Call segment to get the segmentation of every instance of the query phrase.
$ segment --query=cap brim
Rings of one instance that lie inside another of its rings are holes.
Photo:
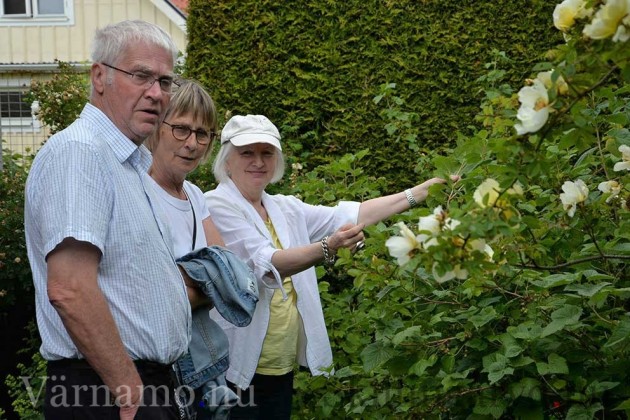
[[[222,144],[229,141],[235,146],[244,146],[257,143],[267,143],[272,145],[278,149],[278,150],[282,151],[279,139],[273,136],[269,135],[265,133],[248,133],[234,136],[228,140],[222,141]]]

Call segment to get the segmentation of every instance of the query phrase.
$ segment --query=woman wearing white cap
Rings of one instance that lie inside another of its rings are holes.
[[[227,334],[230,342],[230,363],[227,380],[245,392],[241,392],[241,405],[232,409],[231,418],[290,419],[293,387],[293,373],[296,363],[309,368],[313,375],[327,374],[332,366],[332,354],[324,321],[314,266],[321,263],[332,263],[339,248],[346,247],[352,249],[364,238],[362,231],[364,226],[376,223],[392,215],[406,210],[426,198],[429,186],[446,180],[434,178],[400,193],[360,202],[341,202],[333,207],[309,205],[292,196],[266,194],[265,187],[282,179],[285,167],[278,129],[263,115],[236,115],[227,122],[221,133],[221,148],[214,162],[214,175],[220,183],[216,189],[205,193],[210,213],[228,248],[248,262],[259,282],[259,300],[251,325],[240,329],[214,315]]]

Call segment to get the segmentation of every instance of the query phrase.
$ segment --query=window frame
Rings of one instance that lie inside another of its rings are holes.
[[[33,115],[30,106],[28,109],[28,115],[24,114],[23,116],[15,117],[3,117],[0,113],[0,129],[4,132],[12,133],[21,132],[38,132],[42,130],[42,125],[39,119]],[[21,100],[29,90],[27,86],[18,86],[11,84],[0,87],[0,93],[11,92],[19,93]]]
[[[4,1],[0,0],[0,26],[38,26],[42,25],[53,26],[65,26],[74,25],[74,0],[62,0],[64,12],[61,14],[38,14],[38,0],[22,0],[26,6],[26,14],[4,14]]]

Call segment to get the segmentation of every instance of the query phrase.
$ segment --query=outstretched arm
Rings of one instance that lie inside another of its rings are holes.
[[[283,278],[300,272],[314,265],[318,264],[324,260],[322,242],[318,241],[309,245],[291,248],[284,250],[279,250],[274,253],[272,257],[272,263],[276,268]],[[351,248],[364,238],[362,230],[365,226],[362,224],[355,225],[351,224],[346,224],[338,229],[337,231],[328,237],[327,242],[331,254],[336,254],[337,249],[344,247]]]
[[[394,194],[380,197],[368,200],[362,203],[359,209],[358,221],[368,226],[379,222],[395,214],[408,210],[411,206],[405,192],[402,192]],[[424,201],[427,197],[429,188],[433,185],[439,183],[446,183],[445,179],[435,177],[411,188],[410,191],[414,200],[418,203]],[[451,181],[457,181],[459,176],[451,176]]]

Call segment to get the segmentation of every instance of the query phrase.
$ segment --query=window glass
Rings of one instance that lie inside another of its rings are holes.
[[[26,14],[26,4],[25,0],[2,0],[4,8],[4,15],[22,14],[20,15]]]
[[[64,0],[37,0],[38,10],[38,14],[64,14]]]
[[[30,105],[23,101],[23,96],[22,92],[16,91],[0,91],[0,118],[31,118],[31,110]]]

